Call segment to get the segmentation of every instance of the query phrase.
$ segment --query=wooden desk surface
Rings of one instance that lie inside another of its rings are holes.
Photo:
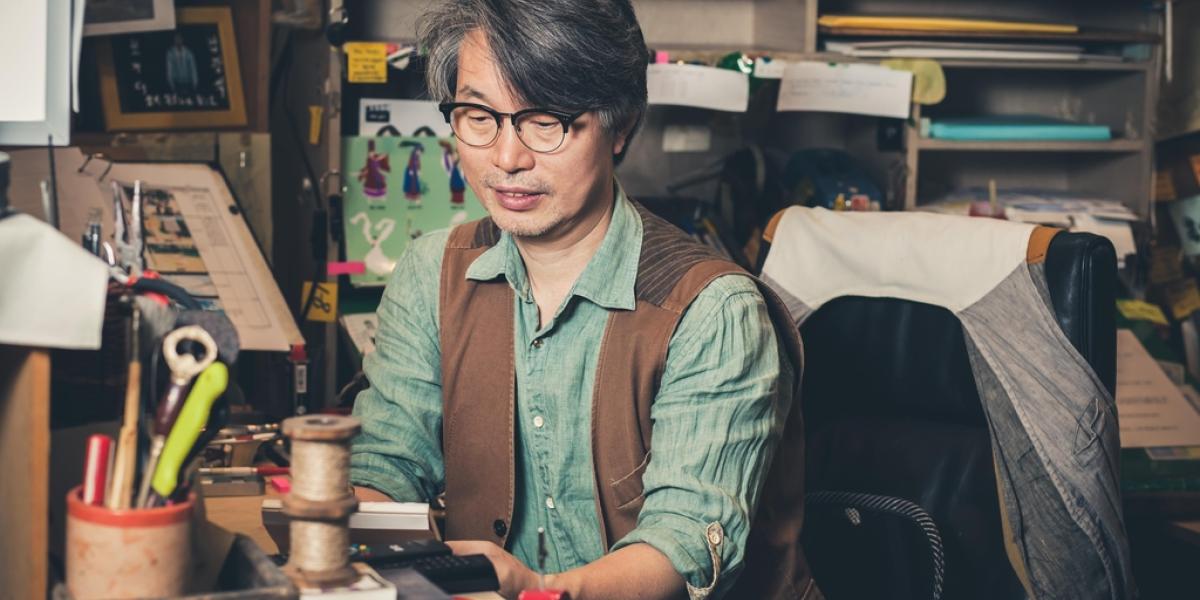
[[[280,497],[280,495],[268,486],[266,495],[257,496],[205,497],[204,502],[207,519],[213,523],[231,532],[246,535],[254,541],[268,554],[278,554],[278,547],[268,534],[262,523],[261,514],[261,505],[264,498]],[[493,592],[481,592],[469,594],[455,594],[455,598],[465,598],[473,600],[502,600],[501,596]]]
[[[1178,538],[1194,545],[1200,546],[1200,521],[1174,521],[1169,523],[1169,529],[1172,534]]]

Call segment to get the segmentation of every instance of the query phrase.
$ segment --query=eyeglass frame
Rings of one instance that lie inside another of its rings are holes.
[[[525,147],[531,151],[544,154],[558,150],[565,142],[571,126],[575,121],[589,111],[584,110],[573,113],[569,113],[552,109],[535,107],[520,110],[513,113],[500,112],[486,105],[466,102],[443,102],[438,105],[438,109],[443,115],[446,121],[450,125],[455,137],[468,146],[480,148],[490,146],[499,138],[504,118],[509,120],[518,138]],[[546,114],[558,119],[563,128],[563,137],[555,147],[548,150],[538,150],[530,147],[528,143],[521,137],[517,119],[525,115],[534,113]],[[497,127],[494,137],[488,143],[477,145],[466,142],[454,129],[451,120],[451,114],[455,109],[464,107],[482,110],[492,116],[496,122]]]

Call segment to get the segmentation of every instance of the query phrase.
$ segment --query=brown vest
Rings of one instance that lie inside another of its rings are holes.
[[[465,278],[471,263],[500,240],[500,231],[489,218],[458,226],[451,232],[444,254],[439,293],[443,407],[443,442],[447,509],[445,538],[490,540],[503,547],[507,541],[515,500],[515,396],[514,301],[512,289],[502,277],[485,283]],[[666,363],[668,344],[684,311],[709,282],[721,275],[746,272],[636,204],[643,223],[643,237],[635,290],[636,310],[611,312],[600,348],[592,403],[591,440],[596,480],[596,506],[604,545],[610,547],[634,528],[644,500],[642,476],[650,460],[652,426],[649,413]],[[760,499],[735,597],[788,598],[819,598],[800,547],[799,535],[803,517],[803,425],[799,401],[802,351],[798,334],[784,305],[767,286],[756,280],[795,366],[794,398],[781,442]]]

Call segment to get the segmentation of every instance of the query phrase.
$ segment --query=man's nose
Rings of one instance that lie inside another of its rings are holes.
[[[534,153],[525,146],[518,136],[514,126],[510,123],[504,123],[492,148],[492,160],[495,167],[507,173],[512,173],[532,169],[535,162]]]

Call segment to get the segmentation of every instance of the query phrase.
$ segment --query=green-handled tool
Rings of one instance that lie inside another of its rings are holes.
[[[226,389],[228,384],[228,369],[222,362],[213,362],[198,375],[167,438],[153,475],[151,486],[160,498],[168,498],[175,491],[182,466],[205,426],[212,406]]]

